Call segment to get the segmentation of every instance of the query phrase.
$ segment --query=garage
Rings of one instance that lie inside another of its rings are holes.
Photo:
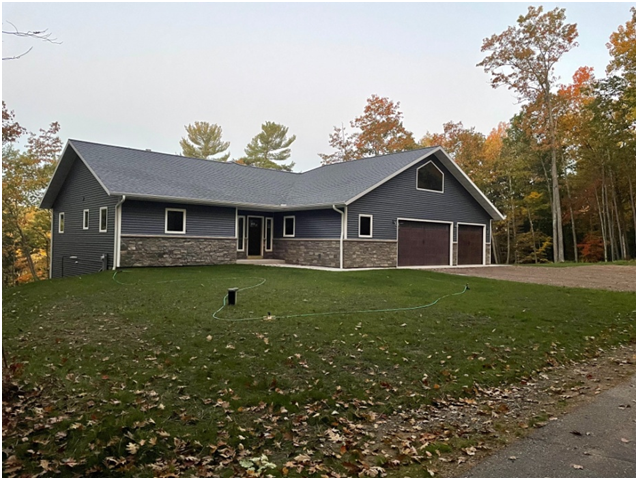
[[[457,234],[458,240],[458,265],[482,265],[484,252],[484,225],[474,225],[458,224],[458,230]]]
[[[398,266],[415,266],[446,265],[450,265],[450,255],[451,241],[450,232],[451,224],[445,223],[419,221],[399,220],[398,233]]]

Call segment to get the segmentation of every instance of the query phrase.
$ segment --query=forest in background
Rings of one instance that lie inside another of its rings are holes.
[[[553,71],[563,55],[577,46],[577,25],[566,23],[565,8],[544,12],[542,7],[531,7],[512,27],[483,41],[484,60],[478,64],[490,77],[494,88],[510,88],[520,101],[521,111],[486,134],[452,120],[444,124],[440,132],[426,132],[419,141],[404,126],[399,103],[373,94],[368,100],[362,115],[351,121],[349,127],[335,127],[328,140],[333,153],[319,154],[324,164],[436,145],[441,145],[507,218],[493,224],[493,263],[537,263],[570,261],[593,262],[635,258],[636,94],[635,7],[630,9],[630,19],[611,34],[607,47],[611,58],[604,75],[598,78],[588,65],[577,69],[569,83],[560,84]],[[37,207],[54,170],[63,146],[56,121],[35,135],[21,127],[14,114],[3,102],[2,148],[3,160],[3,286],[48,278],[50,238],[50,213]],[[295,136],[288,136],[288,127],[267,121],[246,148],[244,157],[231,160],[224,152],[230,144],[222,141],[222,127],[202,121],[186,126],[188,136],[179,142],[184,155],[286,170],[295,165],[279,163],[288,159]]]

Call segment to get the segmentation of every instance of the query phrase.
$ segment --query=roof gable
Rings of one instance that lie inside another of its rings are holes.
[[[308,208],[334,205],[347,205],[433,153],[451,164],[450,171],[494,218],[503,218],[500,213],[445,153],[438,146],[323,166],[303,173],[284,172],[210,160],[206,160],[75,140],[68,140],[53,177],[41,203],[41,208],[51,208],[71,166],[74,154],[82,160],[109,195],[126,195],[133,198],[171,200],[176,201],[277,209]]]

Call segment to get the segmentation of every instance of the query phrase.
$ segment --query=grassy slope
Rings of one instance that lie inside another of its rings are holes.
[[[302,452],[303,447],[286,432],[293,427],[284,414],[269,427],[253,421],[267,412],[317,413],[309,416],[309,430],[322,431],[335,420],[334,409],[349,418],[357,414],[356,399],[375,403],[368,408],[381,414],[414,407],[446,394],[467,395],[474,382],[488,386],[514,381],[552,362],[562,362],[592,353],[599,347],[635,341],[635,294],[550,287],[406,270],[337,273],[267,267],[223,266],[199,268],[133,270],[119,274],[114,282],[111,273],[31,284],[3,291],[3,347],[11,362],[26,364],[19,381],[44,387],[40,423],[63,417],[44,431],[29,432],[27,442],[19,440],[23,433],[5,436],[3,443],[27,472],[40,472],[40,459],[72,458],[84,464],[57,468],[61,474],[89,473],[116,459],[130,458],[119,467],[129,474],[153,474],[144,464],[179,455],[178,437],[188,455],[202,455],[207,445],[224,441],[233,448],[241,443],[255,454],[269,450],[281,476],[282,463]],[[262,321],[222,321],[211,318],[229,286],[244,287],[260,282],[259,277],[268,279],[264,286],[240,292],[238,306],[225,308],[219,316],[234,318],[343,310],[341,315]],[[420,305],[463,289],[466,280],[472,288],[463,295],[448,297],[428,309],[394,313],[351,314],[347,311]],[[241,474],[244,470],[232,461],[222,474]],[[334,457],[325,461],[341,473],[348,472]],[[18,431],[32,428],[38,419],[18,425]],[[140,449],[132,456],[125,446],[133,441]],[[308,438],[306,448],[317,448],[317,439]],[[151,425],[134,427],[149,417],[156,423]]]

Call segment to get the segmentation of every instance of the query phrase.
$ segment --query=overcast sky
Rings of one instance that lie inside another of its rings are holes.
[[[367,98],[373,93],[401,102],[405,126],[419,139],[428,131],[441,131],[444,121],[460,121],[485,133],[517,112],[516,99],[505,88],[491,89],[488,75],[475,65],[482,60],[481,40],[512,25],[529,3],[331,4],[136,4],[2,3],[3,31],[10,27],[7,20],[22,30],[48,29],[62,44],[56,45],[3,36],[3,57],[18,54],[33,45],[33,50],[21,59],[2,62],[2,97],[22,125],[33,131],[59,120],[63,141],[72,138],[177,154],[185,125],[198,120],[221,124],[233,158],[241,157],[244,148],[266,120],[285,124],[297,138],[291,149],[296,170],[307,170],[320,164],[318,153],[329,153],[328,136],[333,126],[345,124],[362,113]],[[601,77],[609,58],[605,45],[611,33],[630,18],[630,3],[543,3],[547,10],[559,6],[567,8],[567,20],[578,24],[580,46],[566,54],[557,71],[566,83],[578,66],[592,66]]]

